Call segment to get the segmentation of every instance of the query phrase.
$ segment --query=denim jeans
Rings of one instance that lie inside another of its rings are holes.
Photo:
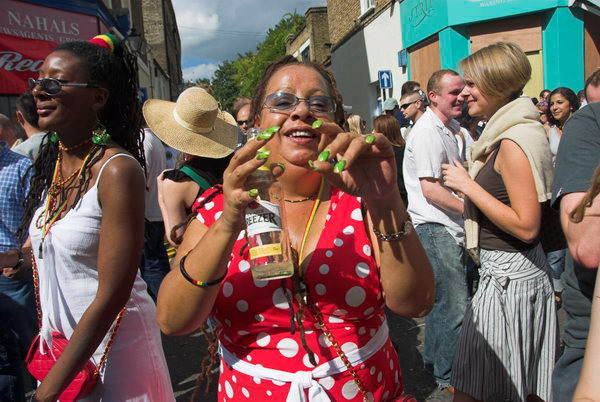
[[[13,280],[0,275],[0,318],[2,329],[0,333],[0,401],[19,401],[24,400],[24,386],[20,371],[21,363],[33,339],[38,331],[38,324],[35,306],[35,299],[32,280]]]
[[[443,387],[450,385],[451,370],[460,332],[467,305],[468,295],[465,273],[465,249],[458,244],[442,224],[430,223],[417,225],[416,230],[432,265],[435,278],[435,303],[432,310],[425,319],[425,341],[423,358],[425,363],[433,365],[433,372],[436,382]]]
[[[33,282],[31,278],[24,280],[13,280],[0,275],[0,309],[9,320],[8,325],[15,334],[17,338],[20,355],[24,358],[34,337],[38,331],[38,323],[35,302],[35,296],[33,286]],[[4,321],[1,325],[7,325]]]
[[[142,277],[147,284],[150,295],[155,299],[158,293],[161,282],[170,270],[169,260],[165,249],[164,242],[165,231],[163,221],[158,222],[146,222],[145,227],[145,234],[143,254],[140,269]]]
[[[553,283],[555,292],[562,292],[564,289],[564,287],[561,280],[561,276],[564,271],[565,261],[566,249],[563,249],[550,252],[546,254],[548,263],[551,269],[551,274],[553,279]]]

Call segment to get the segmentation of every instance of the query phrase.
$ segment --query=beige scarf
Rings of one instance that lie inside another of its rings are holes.
[[[539,113],[529,97],[520,97],[499,109],[488,122],[481,136],[473,145],[471,149],[469,175],[474,179],[484,165],[488,155],[498,147],[502,139],[509,139],[515,142],[525,153],[529,161],[534,179],[539,203],[550,199],[553,174],[551,154],[544,127],[539,120]],[[473,257],[478,261],[479,249],[479,215],[477,207],[467,198],[465,202],[464,209],[466,248]]]

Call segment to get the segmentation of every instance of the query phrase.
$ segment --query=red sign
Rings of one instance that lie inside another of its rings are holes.
[[[82,14],[11,0],[2,0],[2,6],[0,10],[0,34],[10,35],[59,43],[75,40],[87,40],[98,34],[98,20],[96,16]]]
[[[48,41],[22,38],[14,36],[0,34],[0,94],[19,94],[27,91],[27,78],[37,78],[39,69],[46,57],[58,43]]]

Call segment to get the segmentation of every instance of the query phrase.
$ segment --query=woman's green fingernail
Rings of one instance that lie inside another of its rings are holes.
[[[248,195],[253,198],[257,197],[259,192],[258,191],[257,189],[252,189],[248,191]]]
[[[376,135],[369,135],[365,137],[365,142],[370,145],[371,144],[373,143],[376,137],[374,136]]]
[[[344,158],[336,163],[333,169],[333,172],[337,174],[339,174],[344,171],[347,162]]]
[[[323,151],[318,155],[318,161],[324,162],[328,160],[330,155],[330,150],[327,149]]]
[[[273,134],[279,131],[280,129],[280,127],[278,126],[274,126],[265,130],[264,133],[269,134]]]
[[[312,125],[312,129],[317,129],[321,127],[323,123],[323,121],[319,120],[315,120]]]
[[[283,163],[277,162],[275,162],[271,164],[271,168],[272,167],[276,166],[282,169],[283,170],[285,170],[285,165]]]
[[[317,169],[312,160],[308,160],[308,164],[311,170],[316,171]]]
[[[264,131],[256,137],[259,140],[267,140],[271,138],[273,134],[273,132],[270,132]]]
[[[256,159],[259,160],[264,160],[268,158],[270,154],[270,151],[268,150],[259,150],[256,155]]]

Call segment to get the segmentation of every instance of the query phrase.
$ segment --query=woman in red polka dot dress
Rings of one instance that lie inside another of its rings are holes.
[[[188,227],[175,261],[176,267],[183,258],[188,279],[176,268],[163,280],[158,299],[158,321],[164,333],[178,335],[196,330],[210,316],[215,324],[221,352],[219,401],[257,400],[318,401],[402,400],[403,386],[398,357],[390,341],[383,306],[408,317],[424,316],[432,307],[434,290],[431,267],[408,218],[397,187],[395,160],[391,144],[380,134],[366,136],[343,132],[344,114],[341,98],[332,75],[319,64],[299,62],[288,56],[268,67],[253,99],[255,125],[264,129],[277,126],[280,130],[250,142],[237,151],[225,173],[222,188],[208,190],[197,201],[198,216]],[[283,280],[253,281],[245,235],[244,210],[254,199],[244,184],[249,174],[265,163],[263,147],[267,149],[268,161],[284,190],[286,203],[284,211],[292,249],[304,251],[299,257],[302,275]],[[199,281],[216,284],[204,287],[193,285]]]

